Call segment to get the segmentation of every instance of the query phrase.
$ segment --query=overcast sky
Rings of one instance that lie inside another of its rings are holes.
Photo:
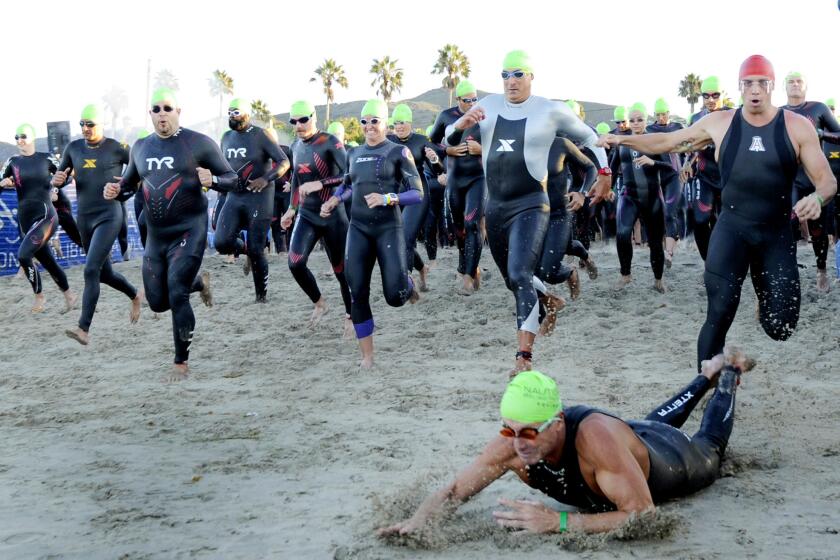
[[[689,72],[720,75],[724,89],[737,100],[737,73],[741,61],[750,54],[762,53],[774,63],[779,84],[772,100],[784,104],[783,76],[792,69],[805,73],[809,82],[808,98],[822,101],[840,94],[840,70],[836,61],[839,12],[835,0],[800,0],[795,3],[757,2],[679,2],[659,0],[560,2],[424,1],[410,3],[373,1],[239,2],[51,1],[18,1],[3,6],[3,35],[5,50],[0,138],[11,143],[16,125],[30,121],[44,137],[48,120],[70,120],[75,135],[81,106],[100,100],[114,86],[125,89],[129,100],[127,114],[133,126],[144,126],[147,64],[151,59],[152,75],[165,67],[179,77],[183,124],[217,116],[219,99],[209,96],[208,79],[216,68],[225,70],[234,78],[236,95],[263,99],[274,113],[286,112],[291,102],[302,97],[321,104],[325,101],[319,85],[308,81],[324,58],[334,58],[345,70],[351,87],[335,91],[337,103],[374,96],[369,69],[373,58],[396,57],[405,73],[404,86],[396,98],[409,98],[440,85],[441,78],[430,73],[440,46],[455,42],[472,62],[471,80],[482,90],[501,91],[499,73],[505,52],[525,48],[535,61],[534,94],[624,105],[643,100],[651,109],[655,97],[666,96],[674,114],[687,115],[689,106],[676,95],[680,79]]]

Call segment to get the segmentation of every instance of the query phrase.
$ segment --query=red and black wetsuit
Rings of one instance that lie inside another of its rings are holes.
[[[203,258],[207,237],[207,201],[196,170],[200,167],[210,170],[214,177],[213,189],[228,191],[238,186],[238,177],[223,157],[217,144],[207,136],[188,129],[182,128],[166,139],[154,134],[138,141],[131,150],[129,164],[120,183],[122,192],[119,198],[128,199],[142,182],[140,193],[143,200],[143,210],[148,230],[143,265],[143,278],[146,297],[153,312],[163,312],[171,309],[176,364],[186,363],[196,322],[189,299],[191,292],[201,291],[203,285],[198,275]]]

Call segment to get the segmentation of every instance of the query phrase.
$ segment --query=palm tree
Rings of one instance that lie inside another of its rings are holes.
[[[386,103],[390,102],[392,95],[400,91],[402,85],[403,75],[403,69],[396,67],[397,59],[391,60],[389,56],[386,56],[380,60],[374,59],[369,72],[375,75],[374,79],[371,83],[371,87],[377,87]]]
[[[348,81],[344,73],[342,65],[338,65],[333,59],[325,59],[321,66],[315,69],[315,73],[321,80],[323,86],[323,90],[327,98],[325,126],[330,123],[330,106],[334,99],[334,93],[333,84],[335,83],[347,89],[348,85]],[[316,81],[319,78],[311,77],[310,82]]]
[[[177,77],[169,69],[161,69],[156,75],[154,85],[155,89],[162,88],[167,88],[175,91],[179,90],[179,83]]]
[[[117,137],[117,131],[118,117],[126,107],[128,103],[128,99],[126,91],[114,85],[102,98],[107,108],[111,112],[112,118],[113,137]]]
[[[268,108],[265,102],[258,99],[256,99],[251,102],[251,111],[254,118],[265,126],[270,127],[274,127],[274,118],[272,113]]]
[[[702,80],[696,74],[690,73],[681,80],[678,93],[679,96],[685,98],[690,105],[692,116],[694,113],[694,108],[700,97]]]
[[[467,78],[470,74],[470,64],[468,59],[464,53],[454,44],[446,44],[444,47],[438,50],[438,59],[434,66],[432,74],[445,74],[441,85],[449,91],[449,105],[452,106],[452,99],[454,91],[461,78]]]
[[[212,77],[208,80],[210,87],[210,94],[214,96],[218,95],[219,99],[219,126],[221,130],[221,124],[223,120],[223,99],[224,95],[232,95],[234,92],[234,80],[224,71],[216,69],[213,73]]]

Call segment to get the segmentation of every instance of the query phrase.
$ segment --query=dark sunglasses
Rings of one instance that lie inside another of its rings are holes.
[[[368,120],[369,119],[360,119],[360,124],[363,126],[370,124],[376,125],[383,121],[380,120],[382,119],[376,118],[375,117]]]
[[[476,97],[472,97],[474,98],[460,98],[461,102],[469,104],[477,102],[478,98]]]
[[[162,111],[168,113],[174,111],[173,107],[168,105],[160,106],[156,105],[151,109],[153,113],[159,113]]]
[[[717,92],[713,93],[702,93],[702,98],[707,99],[711,98],[716,100],[720,98],[721,94],[720,92]]]
[[[522,428],[518,433],[512,428],[504,424],[502,426],[499,433],[504,437],[511,438],[518,438],[532,441],[536,439],[538,435],[547,429],[551,424],[560,419],[557,417],[553,417],[537,428],[529,427]]]
[[[504,70],[500,73],[503,80],[507,80],[512,77],[519,79],[523,78],[526,73],[521,70],[514,71],[512,72]]]
[[[27,139],[27,135],[23,134],[21,135],[15,135],[15,137],[14,137],[16,141],[19,140],[25,140]]]
[[[83,128],[94,128],[97,124],[90,121],[79,121],[79,126]]]
[[[622,124],[626,122],[625,120],[616,120],[613,122],[618,125]]]
[[[244,113],[244,112],[238,109],[234,109],[236,110],[229,110],[228,112],[228,116],[231,117],[237,117],[245,114]]]
[[[311,117],[311,115],[309,116],[305,116],[297,118],[290,118],[289,120],[290,124],[295,125],[299,123],[304,124],[308,123]]]
[[[399,125],[412,124],[408,121],[396,121],[392,124],[397,125]]]

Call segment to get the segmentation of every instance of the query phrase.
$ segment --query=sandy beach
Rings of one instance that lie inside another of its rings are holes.
[[[375,272],[372,303],[376,324],[377,369],[360,374],[356,340],[341,341],[342,304],[324,252],[315,252],[309,262],[332,309],[314,331],[304,328],[312,306],[289,274],[285,261],[271,255],[270,303],[255,305],[251,280],[216,256],[206,256],[203,267],[211,272],[216,306],[207,309],[193,296],[197,325],[190,359],[192,378],[171,386],[159,382],[173,360],[170,314],[155,319],[147,306],[137,326],[128,324],[129,299],[104,285],[91,332],[92,344],[85,348],[63,335],[78,320],[78,310],[62,315],[63,300],[54,283],[45,275],[46,313],[31,315],[32,290],[23,279],[0,278],[0,321],[5,335],[0,351],[0,558],[138,559],[143,558],[467,559],[606,558],[838,558],[840,537],[840,285],[827,295],[816,294],[812,248],[800,246],[803,306],[798,329],[789,341],[778,344],[764,334],[754,317],[755,297],[747,280],[738,316],[728,338],[759,360],[739,389],[735,427],[719,482],[690,498],[664,505],[657,516],[609,538],[517,537],[491,524],[498,497],[533,498],[557,504],[506,475],[432,534],[408,541],[381,541],[372,529],[407,516],[425,494],[470,460],[498,430],[498,402],[513,360],[515,329],[512,299],[486,250],[481,264],[492,271],[482,290],[470,298],[454,294],[456,252],[444,250],[419,304],[398,309],[387,308]],[[668,294],[655,293],[646,249],[635,252],[632,285],[619,294],[611,289],[619,273],[615,247],[597,245],[594,251],[602,276],[592,282],[583,274],[582,298],[565,307],[553,337],[537,339],[534,367],[558,379],[565,404],[593,404],[630,418],[639,418],[694,376],[697,334],[706,314],[701,261],[694,248],[681,247],[667,276]],[[140,260],[136,259],[115,267],[140,286]],[[81,293],[83,267],[68,270],[71,286]],[[699,425],[699,409],[686,428],[691,433]]]

